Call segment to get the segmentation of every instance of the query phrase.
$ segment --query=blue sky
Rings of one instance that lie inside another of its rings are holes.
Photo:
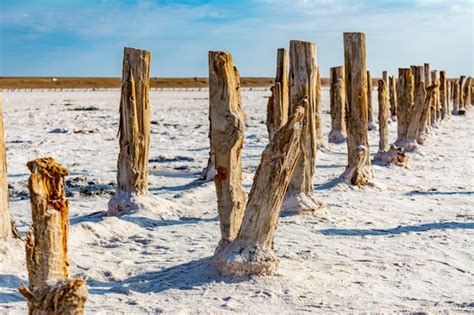
[[[241,1],[193,0],[183,1],[79,0],[0,0],[0,76],[121,76],[123,46],[128,46],[150,50],[152,55],[151,75],[160,77],[207,76],[207,51],[212,50],[224,50],[232,52],[235,64],[240,70],[242,76],[274,76],[276,48],[287,47],[290,39],[300,39],[316,42],[318,62],[323,75],[327,76],[330,67],[343,64],[342,33],[346,31],[361,31],[367,34],[367,64],[374,77],[385,69],[394,74],[398,68],[430,61],[432,68],[445,69],[449,75],[474,74],[473,13],[474,0],[245,0]]]

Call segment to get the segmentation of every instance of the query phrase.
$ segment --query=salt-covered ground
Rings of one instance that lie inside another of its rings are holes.
[[[276,253],[282,259],[279,273],[273,277],[223,278],[208,264],[219,239],[219,231],[214,184],[198,181],[199,173],[208,161],[208,91],[164,91],[151,93],[152,125],[150,164],[150,189],[152,193],[168,200],[166,211],[183,211],[183,218],[160,217],[160,211],[139,212],[128,216],[102,218],[96,213],[105,210],[115,184],[116,170],[119,90],[82,92],[20,91],[3,93],[12,214],[23,233],[32,222],[26,184],[29,174],[25,165],[28,160],[43,156],[51,156],[71,170],[68,182],[71,223],[69,243],[71,274],[86,277],[89,288],[88,314],[195,313],[292,313],[313,312],[326,313],[416,311],[437,312],[474,312],[474,177],[473,116],[457,117],[434,130],[426,145],[410,156],[410,169],[374,166],[376,177],[375,185],[361,189],[343,184],[334,185],[333,180],[344,171],[347,145],[328,145],[318,153],[314,182],[317,193],[327,206],[324,214],[282,216],[276,232]],[[268,91],[243,91],[243,104],[248,117],[243,155],[245,189],[249,191],[254,172],[267,139],[265,120]],[[27,280],[23,244],[19,241],[0,242],[0,312],[5,313],[26,313],[26,304],[15,289]],[[323,89],[324,137],[329,133],[328,90]],[[371,155],[377,151],[378,131],[370,131]],[[395,138],[396,124],[391,123],[391,141]]]

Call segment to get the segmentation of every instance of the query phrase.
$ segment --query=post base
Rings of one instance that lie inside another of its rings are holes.
[[[330,131],[329,135],[328,136],[328,142],[337,144],[344,143],[346,140],[347,136],[344,134],[339,130],[334,130],[336,131]]]
[[[291,192],[287,192],[284,198],[282,206],[282,211],[289,212],[298,212],[296,213],[305,212],[312,212],[321,211],[321,209],[325,207],[324,203],[316,198],[316,193],[308,193],[300,192],[302,193]]]

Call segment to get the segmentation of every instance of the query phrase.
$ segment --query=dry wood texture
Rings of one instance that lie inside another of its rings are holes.
[[[369,156],[368,133],[367,129],[368,121],[367,86],[366,59],[365,33],[344,33],[344,58],[346,101],[347,143],[348,151],[348,165],[342,177],[354,184],[360,186],[365,185],[369,180],[373,178],[373,171],[370,162]]]
[[[242,163],[241,154],[244,137],[245,114],[241,102],[239,74],[237,68],[233,66],[232,56],[229,52],[209,51],[209,78],[210,86],[209,93],[211,128],[211,145],[214,151],[217,174],[214,178],[216,188],[221,234],[221,239],[215,253],[217,254],[233,241],[239,231],[243,216],[246,198],[242,186]]]
[[[390,107],[390,114],[392,121],[395,121],[397,116],[397,108],[398,104],[397,99],[397,87],[396,89],[397,81],[395,77],[396,76],[390,76],[389,79],[389,87]]]
[[[54,315],[58,314],[65,315],[80,315],[84,313],[84,306],[86,302],[88,294],[87,290],[86,281],[82,279],[66,279],[68,280],[63,280],[45,283],[33,288],[28,289],[24,287],[19,287],[19,292],[24,296],[28,303],[29,311],[29,315]]]
[[[151,52],[132,48],[125,48],[124,52],[120,109],[119,139],[120,149],[117,165],[117,191],[108,203],[110,215],[120,215],[131,210],[135,210],[141,207],[139,200],[140,196],[149,197],[148,186],[148,163],[150,139],[149,73],[150,72]]]
[[[425,85],[425,89],[429,87],[431,84],[431,77],[430,64],[425,62],[424,67]],[[429,107],[426,114],[427,118],[427,123],[425,126],[425,134],[429,134],[427,133],[431,132],[431,112],[432,104],[430,103]]]
[[[441,120],[445,120],[449,118],[449,92],[448,83],[445,71],[440,71],[440,118]]]
[[[367,91],[368,111],[368,130],[372,130],[375,129],[374,118],[374,116],[372,104],[372,80],[371,76],[370,71],[367,71]]]
[[[379,112],[378,116],[379,126],[379,149],[377,153],[374,158],[374,161],[381,162],[386,165],[393,164],[400,166],[405,166],[407,162],[408,158],[402,148],[397,148],[393,145],[389,147],[389,132],[388,127],[390,111],[389,106],[389,99],[387,86],[384,80],[378,80],[378,96]]]
[[[302,127],[301,143],[302,153],[299,159],[283,203],[284,210],[300,212],[301,211],[314,211],[320,209],[323,205],[315,196],[312,179],[314,174],[317,149],[323,139],[320,139],[321,129],[321,107],[318,88],[318,70],[316,62],[316,48],[315,44],[308,42],[291,40],[290,43],[290,58],[289,81],[290,105],[290,114],[294,113],[297,106],[303,102],[307,102],[305,109]]]
[[[30,286],[37,286],[49,280],[59,280],[66,279],[68,275],[67,239],[68,237],[68,203],[65,196],[65,186],[64,179],[68,174],[67,170],[51,158],[40,158],[40,159],[29,161],[27,165],[31,173],[28,183],[29,188],[32,212],[32,229],[26,233],[26,259]]]
[[[458,81],[454,81],[453,83],[452,81],[453,89],[453,94],[452,92],[453,98],[453,107],[452,114],[455,115],[460,115],[460,92],[459,83]]]
[[[333,143],[341,143],[345,141],[347,137],[346,131],[345,112],[345,98],[344,75],[344,67],[342,66],[330,68],[330,104],[331,126],[331,130],[328,136],[328,142]]]
[[[466,109],[465,98],[465,89],[466,77],[463,75],[461,75],[459,81],[459,94],[458,92],[459,98],[459,112],[460,112],[464,113]]]
[[[469,111],[472,106],[472,81],[471,77],[467,77],[464,89],[464,108]]]
[[[424,108],[425,102],[426,93],[424,81],[424,66],[415,66],[411,69],[413,69],[414,86],[413,90],[414,94],[414,103],[409,119],[406,135],[404,140],[400,143],[398,145],[403,148],[410,152],[414,151],[417,146],[417,140],[420,134],[420,133],[424,133],[424,122],[423,120],[426,115],[427,108]]]
[[[279,261],[273,250],[275,229],[277,225],[284,195],[297,164],[298,159],[301,154],[302,121],[304,117],[304,108],[298,107],[293,110],[293,114],[286,125],[279,129],[270,143],[263,151],[260,164],[256,172],[246,209],[242,225],[237,237],[227,248],[214,258],[215,265],[222,274],[234,276],[251,275],[270,275],[277,270]]]
[[[7,238],[12,236],[12,230],[11,217],[9,207],[9,198],[7,176],[7,166],[6,151],[4,131],[3,102],[2,98],[2,94],[0,92],[0,238]]]
[[[439,74],[437,70],[432,70],[431,73],[431,83],[437,87],[434,90],[433,98],[432,103],[430,110],[431,125],[434,126],[438,126],[439,117],[440,113],[440,107],[441,109],[440,103],[439,96],[440,98],[439,84],[440,86],[439,79]]]
[[[400,68],[399,73],[397,91],[398,104],[397,119],[397,139],[395,145],[399,146],[403,145],[406,140],[408,128],[410,121],[411,114],[413,109],[414,97],[414,79],[410,68]]]
[[[432,85],[425,89],[426,91],[424,101],[422,116],[421,120],[421,124],[418,132],[417,141],[418,144],[424,144],[427,138],[428,133],[426,128],[423,127],[430,124],[429,123],[427,113],[432,103],[434,92],[436,85]]]
[[[270,88],[272,93],[268,101],[267,112],[267,127],[269,135],[269,140],[270,142],[277,130],[285,124],[288,119],[289,103],[288,80],[288,71],[286,50],[282,48],[277,50],[277,65],[276,70],[275,85]]]

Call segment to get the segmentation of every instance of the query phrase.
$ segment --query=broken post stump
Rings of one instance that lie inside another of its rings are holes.
[[[462,75],[461,74],[459,81],[459,94],[458,92],[459,98],[459,112],[465,113],[466,108],[465,99],[465,92],[466,76]]]
[[[414,66],[412,72],[414,85],[413,90],[413,106],[408,120],[409,120],[407,129],[405,139],[400,142],[399,145],[409,152],[413,152],[417,147],[417,139],[422,136],[424,136],[425,130],[425,126],[427,115],[427,108],[424,107],[425,103],[426,91],[424,81],[424,66]]]
[[[256,172],[246,208],[243,222],[237,237],[231,244],[220,253],[215,256],[213,262],[221,274],[229,276],[271,275],[278,269],[279,261],[274,252],[274,236],[284,196],[302,151],[300,139],[303,135],[302,127],[305,110],[301,107],[293,108],[293,113],[286,125],[279,129],[271,141],[263,151],[260,164]]]
[[[348,164],[342,178],[354,185],[363,186],[373,178],[373,170],[370,163],[370,158],[367,127],[368,123],[367,84],[366,61],[366,56],[365,33],[344,33],[343,37],[344,41],[344,59],[346,102],[347,143],[348,153]]]
[[[283,126],[288,120],[289,103],[288,84],[288,71],[286,50],[283,47],[277,50],[277,65],[276,70],[275,85],[271,87],[271,95],[268,101],[267,110],[267,128],[269,135],[269,140],[270,142],[277,130]]]
[[[456,81],[452,82],[453,86],[453,107],[452,114],[455,115],[462,115],[466,112],[465,111],[461,109],[460,102],[460,88],[459,83],[456,79]]]
[[[370,71],[367,71],[367,91],[368,111],[368,130],[372,130],[375,129],[374,118],[372,103],[372,79],[370,73]]]
[[[0,238],[8,238],[12,236],[12,228],[11,217],[9,207],[9,198],[7,176],[7,164],[6,151],[4,129],[3,104],[2,95],[0,92]]]
[[[218,253],[231,243],[237,235],[243,218],[246,197],[242,187],[242,161],[241,154],[244,137],[245,113],[242,107],[241,101],[239,72],[233,64],[232,56],[229,52],[209,51],[209,94],[211,129],[211,145],[214,152],[217,174],[214,178],[216,189],[221,236],[216,252]]]
[[[389,147],[389,131],[388,126],[390,113],[389,102],[389,98],[387,86],[384,80],[378,80],[378,97],[379,111],[378,115],[379,127],[379,149],[373,160],[376,162],[380,162],[386,165],[394,164],[400,166],[406,166],[408,158],[403,148],[398,148],[393,145]]]
[[[151,207],[159,208],[158,200],[151,195],[148,190],[148,163],[150,140],[150,115],[149,92],[150,82],[149,78],[151,57],[151,53],[145,50],[130,48],[125,47],[124,51],[120,107],[119,142],[120,148],[117,165],[117,189],[115,195],[108,201],[108,215],[121,215],[133,210]]]
[[[290,44],[289,58],[290,62],[289,75],[290,113],[293,114],[297,106],[303,103],[306,103],[302,125],[302,137],[300,138],[302,151],[283,202],[283,210],[293,212],[312,211],[316,211],[320,209],[325,205],[316,198],[313,186],[313,177],[315,169],[317,151],[322,139],[320,139],[321,129],[321,104],[319,103],[318,86],[318,68],[316,62],[316,47],[314,43],[309,42],[292,40]]]
[[[464,109],[466,110],[470,110],[472,106],[472,80],[470,76],[468,77],[467,77],[464,89],[464,94],[463,92],[464,98]]]
[[[84,314],[84,309],[88,294],[86,281],[82,279],[68,279],[57,281],[44,283],[33,288],[20,287],[19,292],[24,296],[28,303],[29,310],[29,314],[34,315],[52,315],[56,314],[79,315]]]
[[[328,142],[337,144],[346,141],[347,136],[346,132],[345,111],[345,98],[344,75],[344,67],[342,66],[330,68],[330,104],[331,126],[331,130],[328,136]]]

